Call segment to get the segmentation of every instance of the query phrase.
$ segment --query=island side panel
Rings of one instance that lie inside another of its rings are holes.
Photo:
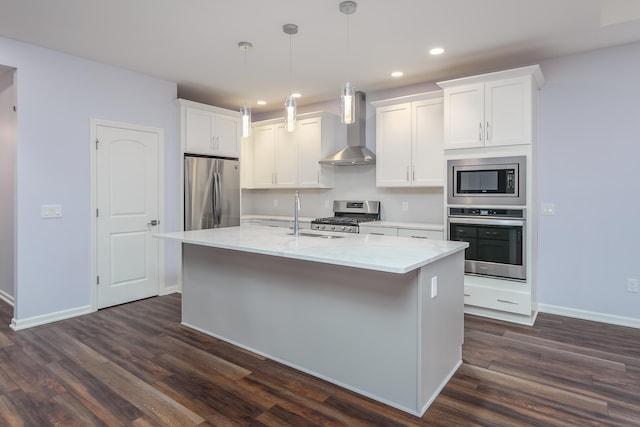
[[[454,254],[421,268],[420,275],[421,327],[420,333],[421,337],[420,355],[421,363],[421,389],[420,393],[422,414],[433,401],[462,362],[462,346],[464,339],[464,250]],[[437,295],[432,299],[432,280],[435,276],[437,280]]]
[[[418,409],[418,270],[405,274],[395,274],[194,245],[185,244],[183,250],[183,324],[197,329],[308,372],[416,415]]]

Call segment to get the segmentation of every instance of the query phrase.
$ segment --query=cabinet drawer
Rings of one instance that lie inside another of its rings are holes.
[[[398,229],[394,227],[383,227],[367,226],[359,225],[359,233],[362,234],[386,235],[393,236],[398,236]]]
[[[531,315],[531,298],[529,292],[524,292],[512,291],[488,288],[474,285],[465,285],[464,296],[464,301],[465,305],[469,305],[526,315]]]
[[[407,237],[427,239],[442,240],[443,238],[443,233],[440,231],[429,230],[417,229],[412,229],[398,228],[398,237]]]

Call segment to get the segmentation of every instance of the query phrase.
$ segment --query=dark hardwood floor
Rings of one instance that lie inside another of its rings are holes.
[[[465,317],[464,363],[423,417],[414,417],[180,325],[180,295],[174,294],[110,308],[92,314],[18,332],[9,329],[13,309],[0,301],[0,426],[233,426],[240,425],[271,426],[470,426],[475,425],[498,426],[640,426],[640,330],[541,314],[533,328],[470,316]]]

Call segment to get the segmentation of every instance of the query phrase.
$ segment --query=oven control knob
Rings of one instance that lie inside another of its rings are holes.
[[[347,229],[347,227],[346,226],[342,226],[341,229],[342,231],[346,231]]]
[[[327,229],[326,228],[326,225],[322,225],[321,228],[323,230]]]
[[[331,228],[331,230],[335,230],[335,226],[332,225]]]

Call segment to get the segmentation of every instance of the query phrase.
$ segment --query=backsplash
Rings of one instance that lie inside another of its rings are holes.
[[[430,188],[376,188],[375,164],[366,166],[354,166],[334,167],[334,189],[304,189],[300,191],[302,201],[301,206],[300,216],[313,218],[333,215],[332,200],[376,200],[381,202],[381,219],[387,221],[444,224],[444,199],[442,187]],[[295,189],[274,189],[270,190],[242,190],[242,214],[293,216],[294,197]]]

